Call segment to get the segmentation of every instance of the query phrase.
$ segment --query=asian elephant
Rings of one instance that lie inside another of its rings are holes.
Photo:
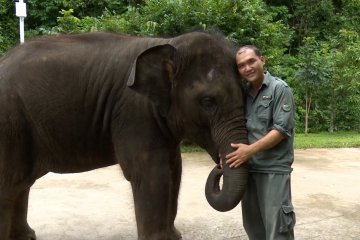
[[[36,180],[49,172],[60,173],[76,173],[120,163],[124,176],[132,184],[138,239],[182,239],[174,225],[182,168],[180,149],[181,140],[186,138],[204,148],[216,163],[231,150],[230,142],[247,142],[244,112],[244,100],[234,59],[236,49],[220,34],[196,32],[191,32],[172,38],[151,38],[127,36],[113,33],[91,33],[37,38],[11,49],[0,61],[0,240],[32,240],[37,238],[27,222],[27,214],[29,190]],[[207,197],[212,206],[221,211],[228,211],[237,205],[244,191],[243,185],[247,177],[246,167],[231,169],[224,164],[223,186],[220,191],[219,182],[222,172],[216,166],[207,183]]]

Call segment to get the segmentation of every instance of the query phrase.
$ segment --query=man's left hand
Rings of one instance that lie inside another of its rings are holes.
[[[236,150],[226,155],[227,162],[226,160],[226,162],[229,166],[230,168],[234,168],[238,167],[246,162],[251,158],[252,154],[251,146],[250,145],[239,143],[241,144],[233,144],[232,142],[231,146]]]

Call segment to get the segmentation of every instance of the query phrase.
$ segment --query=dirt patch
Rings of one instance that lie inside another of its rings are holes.
[[[137,239],[135,218],[130,184],[124,179],[118,166],[114,166],[79,174],[49,174],[37,181],[31,191],[29,211],[29,222],[36,231],[39,240],[133,240]],[[318,149],[296,150],[292,178],[293,199],[297,220],[295,231],[297,239],[337,240],[342,239],[360,239],[360,189],[357,185],[360,181],[360,148],[352,149]],[[214,240],[247,239],[242,225],[240,205],[228,212],[222,213],[216,211],[210,207],[205,198],[204,191],[205,181],[214,164],[206,153],[183,154],[183,173],[179,201],[178,213],[175,224],[182,233],[184,240]]]

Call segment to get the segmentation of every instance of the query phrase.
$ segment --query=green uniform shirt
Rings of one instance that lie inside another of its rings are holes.
[[[294,116],[295,108],[293,95],[289,86],[282,80],[273,76],[268,72],[267,72],[263,83],[257,95],[258,96],[252,96],[249,86],[246,86],[247,103],[246,113],[248,136],[248,140],[250,144],[256,142],[273,129],[275,129],[282,133],[285,137],[279,144],[272,148],[258,153],[249,160],[249,170],[252,172],[277,173],[288,173],[292,171],[291,165],[292,165],[294,157],[293,145],[294,133]]]

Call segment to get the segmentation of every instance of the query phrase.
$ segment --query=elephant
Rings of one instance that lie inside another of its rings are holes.
[[[247,143],[247,136],[244,113],[244,95],[234,59],[236,47],[220,33],[194,31],[167,38],[134,36],[117,33],[99,32],[40,37],[31,39],[9,50],[0,61],[0,240],[36,240],[36,234],[27,221],[29,190],[36,180],[50,172],[57,173],[78,173],[112,165],[119,164],[122,172],[131,185],[133,196],[138,239],[181,239],[181,234],[174,225],[177,209],[182,170],[181,143],[186,139],[205,149],[215,162],[215,166],[206,183],[206,195],[211,206],[220,211],[227,211],[235,207],[241,200],[247,176],[246,166],[232,169],[223,162],[223,170],[217,165],[220,159],[232,150],[230,142]],[[223,185],[220,190],[219,180],[223,174]]]

